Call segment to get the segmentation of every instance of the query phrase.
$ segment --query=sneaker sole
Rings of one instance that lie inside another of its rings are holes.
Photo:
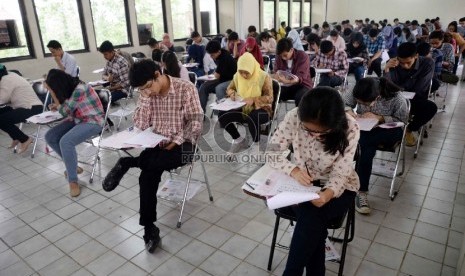
[[[361,208],[355,207],[356,211],[361,214],[369,214],[371,213],[371,209],[367,208],[368,207],[363,207]]]

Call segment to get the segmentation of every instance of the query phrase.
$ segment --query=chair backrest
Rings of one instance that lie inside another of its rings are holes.
[[[188,74],[190,81],[195,85],[197,85],[197,76],[195,72],[193,72],[189,71]]]
[[[174,46],[174,52],[185,52],[185,48],[182,46]]]
[[[32,87],[38,98],[40,99],[44,106],[44,111],[46,111],[48,106],[51,102],[51,99],[49,91],[44,87],[42,82],[34,82],[32,85]]]
[[[78,77],[79,79],[80,75],[80,68],[81,67],[77,66],[76,73],[76,77]]]
[[[16,75],[23,76],[19,71],[15,69],[12,69],[7,71],[12,72],[18,74]]]
[[[140,52],[134,52],[136,53],[132,53],[131,56],[138,59],[145,58],[146,58],[146,55],[144,53]]]
[[[269,56],[267,55],[263,55],[264,69],[264,71],[268,73],[269,71],[270,64],[271,60]]]
[[[275,115],[276,117],[279,110],[279,105],[281,90],[281,86],[279,82],[277,80],[273,79],[272,81],[273,93],[273,101],[272,106],[273,114],[273,118],[275,118]]]

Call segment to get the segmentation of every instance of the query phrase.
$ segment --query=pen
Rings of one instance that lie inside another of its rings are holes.
[[[244,183],[253,190],[255,190],[255,188],[247,182]]]
[[[304,162],[307,172],[307,173],[310,177],[309,167],[308,169],[307,162]]]

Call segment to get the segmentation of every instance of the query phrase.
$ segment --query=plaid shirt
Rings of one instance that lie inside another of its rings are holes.
[[[101,102],[97,94],[94,90],[90,85],[83,84],[79,84],[75,89],[72,94],[70,98],[60,105],[59,111],[63,116],[67,116],[69,120],[73,120],[77,123],[92,123],[102,125],[104,120],[104,110]]]
[[[312,62],[315,68],[323,68],[330,69],[334,71],[335,75],[339,76],[343,78],[347,75],[349,67],[346,51],[341,51],[335,50],[333,56],[328,56],[319,52],[318,53],[315,58]]]
[[[435,68],[434,72],[435,76],[437,76],[441,74],[442,70],[443,54],[440,50],[433,48],[432,49],[432,54],[431,56],[433,60],[435,63]]]
[[[443,53],[443,57],[442,61],[444,62],[448,62],[450,64],[449,67],[443,69],[451,73],[453,68],[455,64],[454,50],[452,45],[449,43],[442,43],[441,48],[438,49]]]
[[[115,54],[114,58],[106,63],[104,70],[103,75],[113,75],[113,83],[117,84],[121,84],[122,88],[121,91],[128,94],[130,85],[129,80],[129,64],[127,60],[121,55]]]
[[[364,43],[366,46],[369,53],[374,55],[375,54],[380,51],[382,51],[386,48],[385,44],[385,40],[383,36],[382,35],[378,36],[374,42],[372,42],[371,38],[367,35],[365,35],[364,38]]]
[[[186,141],[195,144],[201,133],[204,114],[200,104],[198,93],[194,85],[190,82],[177,78],[168,77],[170,81],[170,87],[167,96],[161,96],[145,97],[141,94],[139,97],[133,120],[136,127],[143,130],[152,127],[153,131],[168,138],[170,142],[174,142],[179,145]]]

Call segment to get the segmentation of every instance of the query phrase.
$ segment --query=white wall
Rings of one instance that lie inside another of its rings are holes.
[[[225,33],[226,29],[234,29],[235,27],[235,13],[236,15],[235,8],[235,0],[219,0],[219,20],[220,28],[219,33]]]
[[[328,22],[338,21],[350,19],[352,23],[355,19],[363,19],[367,17],[376,21],[387,19],[391,22],[396,17],[401,21],[417,19],[422,24],[426,18],[434,18],[438,15],[444,28],[453,20],[457,20],[465,15],[465,0],[388,0],[327,0],[328,4]],[[314,21],[314,23],[322,23],[320,22]]]

